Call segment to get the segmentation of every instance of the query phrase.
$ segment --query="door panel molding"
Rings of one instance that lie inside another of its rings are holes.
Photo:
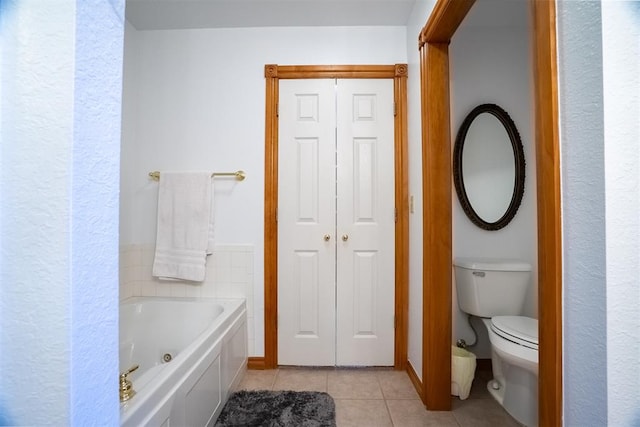
[[[265,155],[264,260],[265,348],[264,365],[265,369],[276,368],[278,359],[277,341],[278,287],[277,283],[278,247],[277,237],[278,175],[278,123],[279,79],[355,78],[360,79],[369,78],[394,79],[395,115],[394,119],[395,175],[395,205],[397,216],[395,231],[396,252],[395,259],[395,315],[396,321],[395,334],[394,367],[403,370],[407,367],[408,300],[408,234],[409,230],[408,205],[407,117],[407,64],[383,65],[322,65],[318,66],[296,65],[283,66],[275,64],[266,64],[265,69]]]

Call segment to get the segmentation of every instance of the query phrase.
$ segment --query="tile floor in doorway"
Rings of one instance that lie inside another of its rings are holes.
[[[452,397],[452,412],[427,411],[420,400],[406,372],[387,369],[303,368],[284,367],[274,370],[249,370],[238,389],[251,390],[275,390],[320,391],[329,393],[335,400],[337,427],[366,427],[383,426],[404,427],[423,426],[446,427],[521,426],[489,395],[485,385],[492,374],[480,370],[476,375],[469,398],[463,401],[456,397]]]

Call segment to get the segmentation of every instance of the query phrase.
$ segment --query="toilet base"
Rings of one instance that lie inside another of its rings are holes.
[[[504,388],[497,380],[493,379],[487,382],[487,389],[490,395],[503,407],[504,395]]]
[[[528,427],[538,427],[538,411],[537,392],[538,390],[537,377],[530,372],[515,366],[503,366],[503,369],[509,370],[507,374],[509,379],[508,384],[504,379],[500,380],[494,378],[487,383],[487,389],[492,397],[515,419],[522,424]]]
[[[492,397],[516,420],[528,427],[538,427],[538,379],[537,362],[518,360],[519,364],[514,364],[514,358],[509,354],[505,354],[493,341],[497,336],[491,329],[491,319],[482,318],[483,322],[487,329],[491,341],[492,355],[492,366],[494,379],[488,381],[487,388]],[[496,383],[499,387],[494,386]]]

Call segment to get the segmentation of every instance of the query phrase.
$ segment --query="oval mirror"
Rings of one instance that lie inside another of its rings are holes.
[[[484,104],[476,107],[467,115],[458,132],[454,146],[453,165],[454,182],[458,198],[466,215],[476,225],[487,230],[498,230],[506,226],[514,217],[521,203],[524,191],[525,171],[525,163],[523,147],[516,126],[506,111],[494,104]]]

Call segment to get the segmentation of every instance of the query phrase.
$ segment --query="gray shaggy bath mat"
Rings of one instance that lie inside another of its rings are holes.
[[[215,425],[217,427],[256,427],[260,426],[269,427],[335,427],[335,405],[331,396],[322,392],[267,391],[266,391],[239,391],[232,394],[222,411]]]

